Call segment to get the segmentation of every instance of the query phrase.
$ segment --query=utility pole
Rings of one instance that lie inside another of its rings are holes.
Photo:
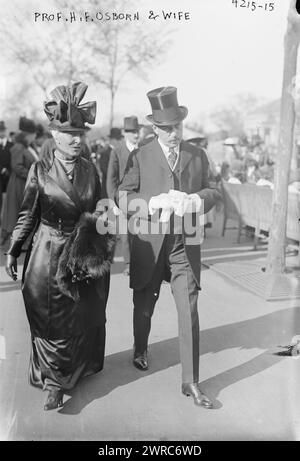
[[[296,0],[291,0],[288,16],[288,22],[284,40],[284,64],[280,119],[280,126],[275,174],[272,211],[272,220],[268,250],[267,273],[272,274],[284,273],[285,269],[286,230],[287,222],[288,194],[288,189],[289,175],[293,149],[293,145],[295,118],[295,101],[291,89],[296,80],[298,47],[300,39],[300,16],[297,12],[296,7]]]

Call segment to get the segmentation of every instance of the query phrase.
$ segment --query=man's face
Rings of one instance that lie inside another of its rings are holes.
[[[6,137],[6,130],[0,130],[0,139],[2,139]]]
[[[117,148],[120,144],[121,140],[122,139],[110,138],[110,144],[113,148]]]
[[[139,139],[139,130],[134,130],[132,131],[125,131],[124,133],[125,139],[129,141],[130,143],[134,144],[134,145],[138,143]]]
[[[36,133],[26,133],[26,138],[29,145],[34,141],[36,137]]]
[[[36,137],[35,140],[35,144],[39,147],[41,147],[43,144],[46,138],[45,136],[38,136],[40,137]]]
[[[154,125],[153,129],[156,134],[161,142],[166,146],[170,148],[173,148],[178,146],[182,139],[183,127],[183,123],[181,122],[175,125],[162,126],[158,126]]]
[[[58,149],[68,157],[75,158],[79,156],[81,151],[81,138],[82,132],[62,132],[55,130],[51,132],[54,139]]]

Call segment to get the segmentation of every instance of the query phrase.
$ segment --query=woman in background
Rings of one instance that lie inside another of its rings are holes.
[[[20,131],[15,139],[15,143],[11,149],[11,173],[7,188],[7,195],[3,214],[2,231],[2,237],[1,244],[3,245],[11,235],[16,224],[23,199],[25,184],[31,165],[38,160],[38,156],[32,147],[30,147],[36,136],[36,126],[33,121],[22,116],[19,121],[19,127]]]

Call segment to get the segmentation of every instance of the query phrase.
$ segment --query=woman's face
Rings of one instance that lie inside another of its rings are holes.
[[[81,140],[82,132],[62,132],[54,130],[51,132],[57,147],[59,151],[63,153],[68,158],[74,158],[79,157],[81,150]]]

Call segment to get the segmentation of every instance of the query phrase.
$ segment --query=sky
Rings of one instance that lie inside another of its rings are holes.
[[[128,78],[121,87],[116,99],[116,112],[120,117],[133,114],[139,115],[144,122],[143,116],[150,113],[150,106],[146,94],[150,89],[167,85],[177,86],[179,103],[188,107],[190,122],[197,122],[201,113],[210,111],[214,108],[229,101],[235,95],[241,93],[253,93],[268,100],[277,99],[281,94],[283,59],[283,44],[289,0],[273,0],[274,11],[265,11],[264,6],[270,4],[264,0],[256,0],[256,11],[240,6],[244,0],[238,0],[237,6],[230,0],[139,0],[137,9],[143,17],[148,18],[150,9],[161,16],[162,11],[183,12],[189,13],[190,20],[171,20],[171,25],[175,30],[173,34],[173,43],[161,65],[151,68],[147,74],[147,81],[134,77]],[[97,99],[98,105],[97,125],[107,123],[109,110],[109,96],[105,89],[96,89],[91,85],[86,95],[87,99]],[[5,74],[5,70],[0,70],[0,98],[4,98],[13,83]],[[45,0],[28,1],[28,8],[38,11],[49,11],[49,2]],[[153,23],[162,30],[166,27],[166,22],[159,17],[156,21],[147,19],[147,27],[151,28]],[[9,1],[0,0],[1,13],[5,15]],[[7,15],[8,22],[14,19]],[[135,27],[133,22],[127,27]],[[101,0],[98,8],[101,10]]]

